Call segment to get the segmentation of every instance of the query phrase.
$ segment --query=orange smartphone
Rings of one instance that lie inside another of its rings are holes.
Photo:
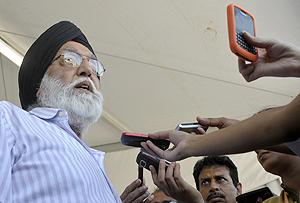
[[[256,36],[256,33],[254,16],[244,9],[239,6],[235,4],[231,4],[227,6],[227,14],[228,32],[229,38],[230,48],[233,53],[247,61],[255,62],[258,58],[258,54],[257,50],[254,46],[250,45],[245,41],[243,35],[242,37],[242,33],[245,31],[252,35],[252,36]]]

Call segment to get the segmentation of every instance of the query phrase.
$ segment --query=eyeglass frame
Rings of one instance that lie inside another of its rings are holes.
[[[52,64],[62,56],[66,55],[65,54],[65,52],[69,52],[74,53],[80,56],[81,58],[81,63],[76,67],[72,67],[75,68],[79,68],[82,64],[84,60],[85,59],[87,59],[89,65],[99,80],[102,76],[103,78],[103,75],[106,70],[104,67],[104,65],[98,60],[96,56],[93,55],[91,56],[81,54],[71,49],[65,49],[62,51],[63,53],[54,58],[51,63]],[[101,68],[102,66],[102,71],[101,73],[97,73],[97,71],[91,66],[89,62],[91,60],[96,60],[100,65]],[[68,65],[70,64],[65,64],[67,63],[63,60],[64,65]],[[85,57],[87,58],[83,58],[84,57]]]

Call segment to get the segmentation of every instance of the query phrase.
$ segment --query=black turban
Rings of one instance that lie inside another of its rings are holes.
[[[19,84],[19,95],[22,108],[26,110],[30,105],[35,104],[37,99],[36,94],[39,88],[42,79],[49,66],[60,48],[64,44],[69,41],[75,41],[87,47],[93,54],[94,52],[86,37],[77,26],[72,23],[68,21],[62,21],[56,24],[55,24],[45,31],[31,46],[25,55],[21,66],[19,72],[18,80]]]

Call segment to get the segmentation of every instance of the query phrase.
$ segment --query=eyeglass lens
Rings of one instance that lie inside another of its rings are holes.
[[[64,59],[64,63],[65,62],[68,64],[73,66],[74,67],[78,67],[82,64],[83,60],[83,58],[80,54],[73,52],[69,51],[65,51],[63,55]],[[88,62],[90,66],[96,74],[98,76],[102,76],[104,71],[104,67],[102,65],[98,60],[90,58],[88,58]]]

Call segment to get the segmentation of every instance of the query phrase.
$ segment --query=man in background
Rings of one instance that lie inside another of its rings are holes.
[[[242,186],[239,181],[237,168],[230,158],[226,156],[208,156],[198,161],[195,165],[193,174],[197,189],[201,194],[206,203],[222,202],[229,203],[236,203],[236,197],[242,193]]]

